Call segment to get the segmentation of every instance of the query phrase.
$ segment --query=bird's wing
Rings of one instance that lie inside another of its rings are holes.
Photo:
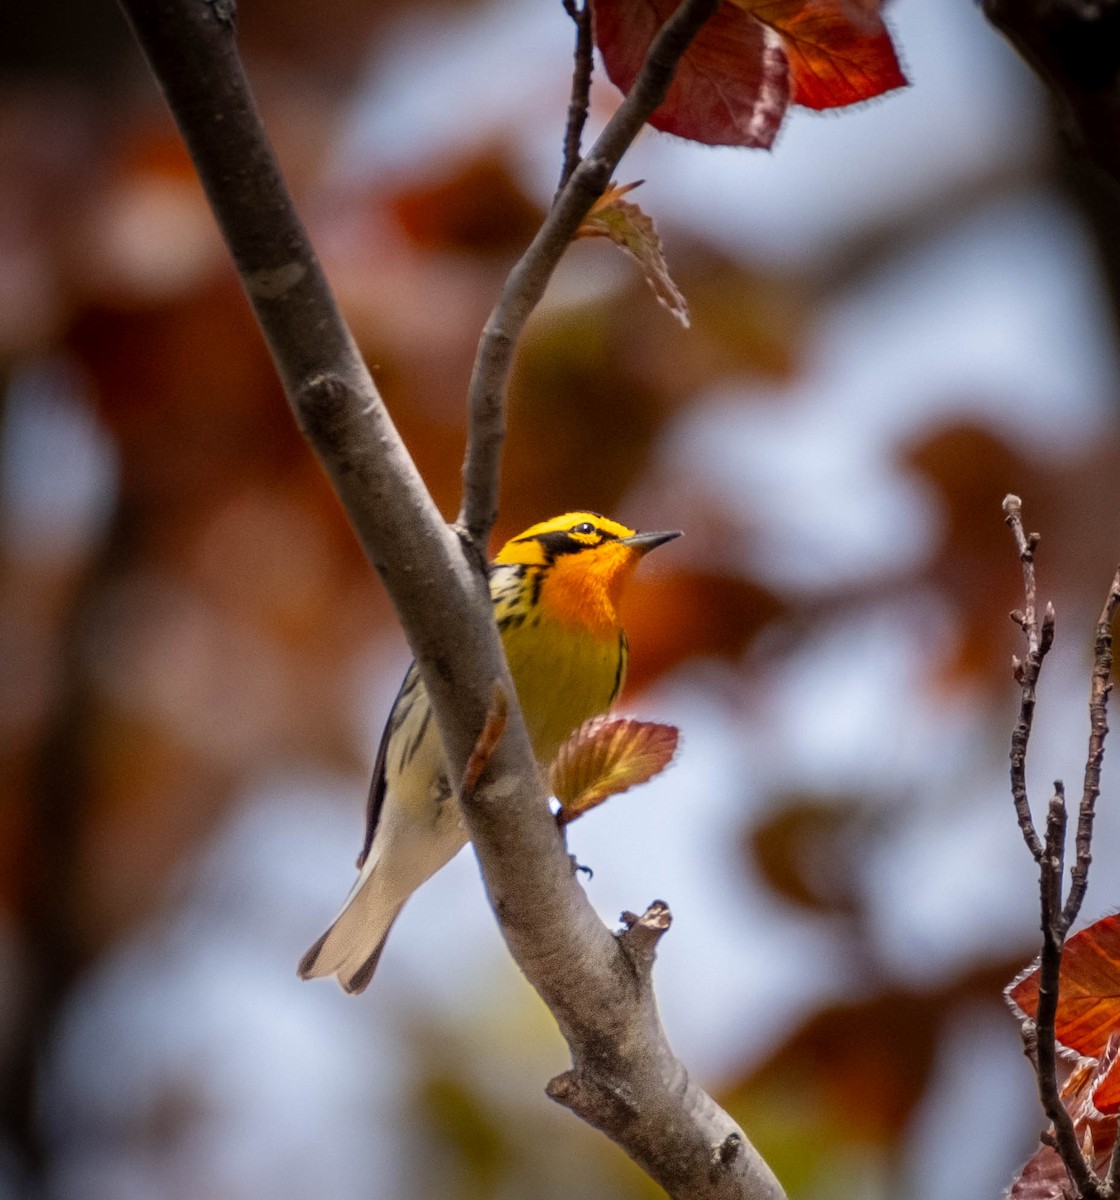
[[[393,735],[399,727],[413,693],[420,683],[420,674],[414,661],[406,673],[383,731],[375,761],[367,799],[365,836],[362,849],[357,860],[357,869],[362,869],[374,840],[386,794],[386,768],[388,748]]]

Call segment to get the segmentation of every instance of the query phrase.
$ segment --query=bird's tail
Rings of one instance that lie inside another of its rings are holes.
[[[374,862],[362,873],[340,912],[328,929],[309,949],[299,963],[298,974],[303,979],[336,975],[341,986],[348,993],[360,993],[366,988],[374,972],[389,932],[404,903],[396,894],[389,894],[384,886],[385,872],[379,872]]]

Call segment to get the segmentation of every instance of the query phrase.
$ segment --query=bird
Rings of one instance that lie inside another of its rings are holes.
[[[505,543],[489,568],[489,587],[494,613],[536,761],[547,768],[570,733],[586,720],[607,711],[623,688],[630,648],[617,611],[623,589],[646,553],[681,535],[679,531],[641,533],[592,511],[573,511],[536,524]],[[454,790],[449,781],[431,706],[415,661],[405,676],[381,737],[368,796],[364,844],[357,860],[359,875],[334,921],[301,959],[297,972],[302,979],[335,976],[346,993],[361,993],[369,984],[393,923],[410,895],[455,856],[469,839]]]

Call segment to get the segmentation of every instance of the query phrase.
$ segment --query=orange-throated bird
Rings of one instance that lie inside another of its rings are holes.
[[[593,512],[571,512],[538,524],[504,544],[490,570],[490,592],[498,626],[536,759],[544,766],[549,765],[567,736],[587,718],[606,711],[622,690],[629,649],[618,615],[618,604],[624,585],[647,552],[680,535],[676,532],[639,533]],[[339,915],[298,964],[301,978],[336,975],[346,992],[362,992],[372,976],[392,924],[411,893],[451,859],[469,838],[447,775],[441,745],[421,676],[414,663],[408,670],[381,739],[368,800],[365,841],[358,862],[360,873]]]

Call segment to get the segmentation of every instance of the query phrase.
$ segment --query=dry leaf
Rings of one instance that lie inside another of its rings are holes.
[[[593,207],[578,231],[577,236],[600,236],[608,238],[634,258],[642,269],[645,278],[660,303],[686,328],[691,324],[687,302],[669,274],[663,255],[661,239],[651,218],[636,205],[620,198],[639,184],[635,182],[627,185],[611,185]]]

